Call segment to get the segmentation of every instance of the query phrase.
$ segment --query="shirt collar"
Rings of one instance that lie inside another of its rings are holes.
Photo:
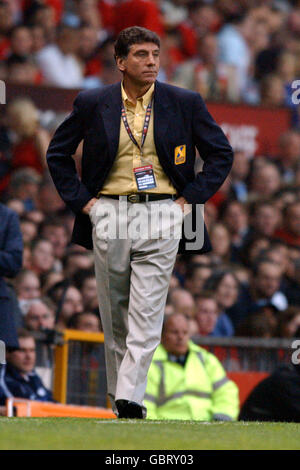
[[[142,105],[147,107],[149,104],[151,100],[152,96],[154,92],[155,83],[153,83],[149,89],[142,97],[141,97],[137,99],[142,101]],[[133,104],[130,100],[130,99],[127,95],[123,86],[123,82],[121,83],[122,99],[126,105],[129,104]]]

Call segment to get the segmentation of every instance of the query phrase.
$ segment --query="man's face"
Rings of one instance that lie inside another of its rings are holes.
[[[34,267],[38,268],[40,271],[45,272],[51,269],[53,265],[54,259],[54,251],[53,247],[51,243],[45,240],[37,244],[32,253],[32,260]]]
[[[211,333],[214,329],[218,318],[217,304],[214,299],[209,299],[202,298],[204,299],[198,299],[196,303],[196,320],[198,324],[200,334],[204,334],[203,335]]]
[[[28,273],[23,279],[17,287],[17,292],[19,300],[20,299],[25,299],[27,300],[36,298],[40,296],[40,282],[38,277],[33,273]]]
[[[31,337],[26,338],[19,338],[19,349],[15,351],[11,352],[7,354],[7,361],[13,366],[20,372],[26,374],[30,372],[34,369],[36,357],[35,346],[35,340]]]
[[[282,271],[280,266],[274,264],[268,263],[263,263],[260,267],[256,277],[255,281],[254,281],[256,289],[261,296],[268,298],[272,297],[279,288],[280,284]]]
[[[83,312],[83,309],[82,296],[79,290],[72,286],[70,286],[66,292],[62,308],[61,314],[65,320],[66,319],[70,318],[74,313],[79,313]]]
[[[123,72],[125,78],[134,83],[140,86],[150,85],[155,82],[159,69],[159,65],[160,61],[159,56],[160,51],[158,46],[152,42],[132,45],[126,58],[117,58],[117,64],[120,71]]]
[[[162,337],[162,343],[165,348],[167,352],[178,356],[182,355],[186,353],[188,349],[189,334],[188,323],[184,316],[180,315],[176,315],[168,319],[166,324],[164,330]]]
[[[256,230],[260,233],[267,236],[272,236],[280,221],[280,217],[276,207],[266,205],[258,208],[255,215],[253,219],[253,225]]]
[[[291,207],[288,211],[288,213],[286,219],[286,225],[288,230],[294,235],[299,237],[300,235],[300,204],[295,205]]]
[[[82,331],[91,332],[96,332],[96,333],[100,331],[100,324],[99,320],[96,315],[86,313],[79,318],[77,329]]]
[[[26,315],[25,320],[26,326],[30,329],[36,331],[43,329],[54,329],[55,320],[54,313],[50,311],[50,310],[46,305],[41,302],[39,302],[32,304]]]

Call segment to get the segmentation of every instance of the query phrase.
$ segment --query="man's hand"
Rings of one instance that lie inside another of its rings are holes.
[[[177,198],[174,202],[180,206],[184,215],[187,215],[191,210],[190,206],[188,202],[185,198],[181,196],[182,197]]]
[[[86,205],[82,208],[82,212],[87,215],[89,215],[89,213],[94,204],[99,200],[97,198],[93,198],[91,199],[90,199]]]

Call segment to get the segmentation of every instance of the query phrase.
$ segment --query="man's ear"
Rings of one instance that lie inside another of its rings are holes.
[[[126,59],[125,58],[117,57],[116,58],[116,64],[118,68],[121,72],[124,72],[126,69],[125,63]]]

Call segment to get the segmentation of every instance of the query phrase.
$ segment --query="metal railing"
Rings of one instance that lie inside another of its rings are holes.
[[[279,364],[291,362],[291,357],[294,351],[293,345],[294,339],[288,339],[270,338],[266,339],[262,338],[226,337],[227,338],[207,337],[197,335],[192,338],[194,342],[200,346],[205,348],[217,356],[223,365],[226,371],[249,371],[272,372]]]
[[[53,389],[55,399],[61,403],[103,407],[107,406],[104,348],[104,337],[102,333],[88,333],[75,330],[66,330],[62,332],[35,333],[37,345],[37,359],[38,371],[45,369],[51,376],[47,385]],[[293,352],[294,339],[278,339],[244,338],[232,337],[224,338],[193,336],[193,341],[200,346],[205,348],[217,356],[227,372],[264,372],[271,373],[279,364],[290,363]]]

